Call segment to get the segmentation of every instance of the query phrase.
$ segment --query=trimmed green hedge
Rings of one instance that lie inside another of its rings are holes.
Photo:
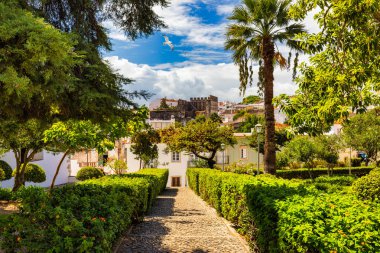
[[[293,170],[277,170],[276,173],[277,176],[286,179],[291,179],[295,178],[302,179],[310,179],[309,169],[295,169]],[[366,175],[372,170],[375,169],[372,167],[355,167],[351,168],[351,174],[356,176],[359,177]],[[314,168],[310,170],[313,179],[319,176],[328,175],[328,169],[326,168]],[[349,175],[349,168],[335,168],[331,171],[333,175]]]
[[[84,181],[80,183],[53,189],[51,195],[42,188],[34,187],[23,188],[16,194],[21,202],[21,212],[10,216],[4,230],[1,248],[10,252],[17,252],[25,249],[29,252],[111,252],[113,244],[118,238],[130,225],[134,221],[140,221],[160,191],[165,188],[168,172],[167,170],[158,169],[154,170],[142,170],[137,173],[132,173],[122,177],[110,176]]]
[[[76,179],[82,181],[86,180],[99,178],[105,176],[105,174],[100,169],[93,167],[83,167],[77,172]]]
[[[12,167],[6,162],[2,160],[0,160],[0,171],[1,169],[4,173],[4,175],[2,179],[0,176],[0,181],[4,180],[8,180],[12,178]]]
[[[363,199],[380,200],[380,169],[376,169],[368,173],[370,174],[363,177],[362,177],[356,181],[353,185],[353,190],[356,194],[359,197]]]
[[[291,181],[268,175],[253,176],[236,174],[207,169],[188,169],[187,174],[190,187],[199,195],[212,206],[224,217],[236,225],[239,232],[245,236],[253,248],[262,252],[328,252],[332,251],[343,252],[380,252],[379,234],[380,228],[380,204],[363,202],[352,196],[337,193],[327,194],[318,190],[312,185],[308,185],[300,181]],[[318,203],[332,204],[329,208],[334,210],[327,214],[321,213]],[[311,212],[292,212],[298,209],[303,210],[304,206],[303,199]],[[350,205],[354,215],[342,216]],[[343,236],[338,237],[336,233],[340,230],[344,231],[347,237]],[[358,204],[357,209],[352,203]],[[290,224],[295,224],[293,228]]]

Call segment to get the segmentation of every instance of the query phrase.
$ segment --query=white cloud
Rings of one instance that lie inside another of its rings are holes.
[[[222,47],[224,42],[224,36],[226,24],[225,23],[213,24],[205,24],[201,18],[191,15],[192,8],[194,8],[198,0],[172,0],[170,6],[166,8],[155,8],[155,11],[161,16],[168,26],[163,32],[180,36],[186,36],[182,43],[186,45],[204,46],[213,47]]]
[[[216,8],[218,15],[230,15],[235,7],[237,5],[235,4],[228,4],[224,5],[218,5]]]
[[[239,86],[238,69],[233,63],[209,64],[188,63],[185,65],[169,65],[152,67],[144,64],[135,64],[119,57],[115,56],[106,58],[119,73],[135,80],[135,84],[128,89],[138,90],[143,89],[156,94],[152,99],[163,97],[188,99],[191,97],[198,97],[212,95],[219,97],[219,100],[240,101],[242,99],[239,93]],[[290,94],[294,94],[297,86],[291,82],[291,71],[281,71],[275,68],[275,95],[283,93]],[[248,95],[257,93],[257,87],[250,87],[246,93]],[[255,77],[253,83],[257,84],[257,77]],[[257,65],[253,70],[257,72]]]

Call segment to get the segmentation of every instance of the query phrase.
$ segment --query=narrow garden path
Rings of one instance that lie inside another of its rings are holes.
[[[199,198],[190,188],[172,188],[164,191],[156,201],[150,214],[146,216],[143,222],[133,227],[121,240],[115,252],[120,253],[134,253],[139,252],[143,253],[168,252],[176,252],[181,253],[185,252],[194,253],[212,252],[225,253],[242,253],[249,252],[249,248],[247,244],[230,226],[227,221],[217,215],[216,211]]]

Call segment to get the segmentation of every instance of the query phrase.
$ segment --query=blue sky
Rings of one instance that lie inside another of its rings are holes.
[[[156,12],[163,18],[168,27],[147,38],[141,38],[134,41],[129,40],[115,27],[110,23],[105,24],[109,31],[113,46],[113,51],[104,54],[104,58],[110,62],[112,66],[122,74],[135,80],[134,84],[126,89],[133,90],[145,89],[155,94],[149,101],[139,101],[147,104],[152,100],[162,97],[187,99],[191,97],[198,97],[212,95],[218,96],[219,100],[242,101],[239,92],[238,70],[231,60],[231,53],[224,50],[225,33],[228,22],[227,18],[231,13],[233,8],[240,2],[236,0],[172,0],[169,8],[155,8]],[[286,71],[275,70],[275,94],[285,93],[292,94],[297,89],[291,80],[291,74]],[[172,52],[169,47],[163,45],[165,33],[176,47]],[[250,87],[245,95],[257,94],[257,87]],[[284,49],[283,54],[289,53]]]

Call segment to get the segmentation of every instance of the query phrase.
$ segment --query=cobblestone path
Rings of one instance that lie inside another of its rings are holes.
[[[171,252],[180,253],[184,252],[195,253],[211,252],[226,253],[244,253],[249,252],[249,248],[245,241],[233,230],[223,218],[219,217],[214,209],[210,207],[194,193],[188,188],[172,188],[165,191],[157,200],[150,214],[144,218],[143,222],[133,227],[121,240],[115,252],[120,253],[142,253]]]

